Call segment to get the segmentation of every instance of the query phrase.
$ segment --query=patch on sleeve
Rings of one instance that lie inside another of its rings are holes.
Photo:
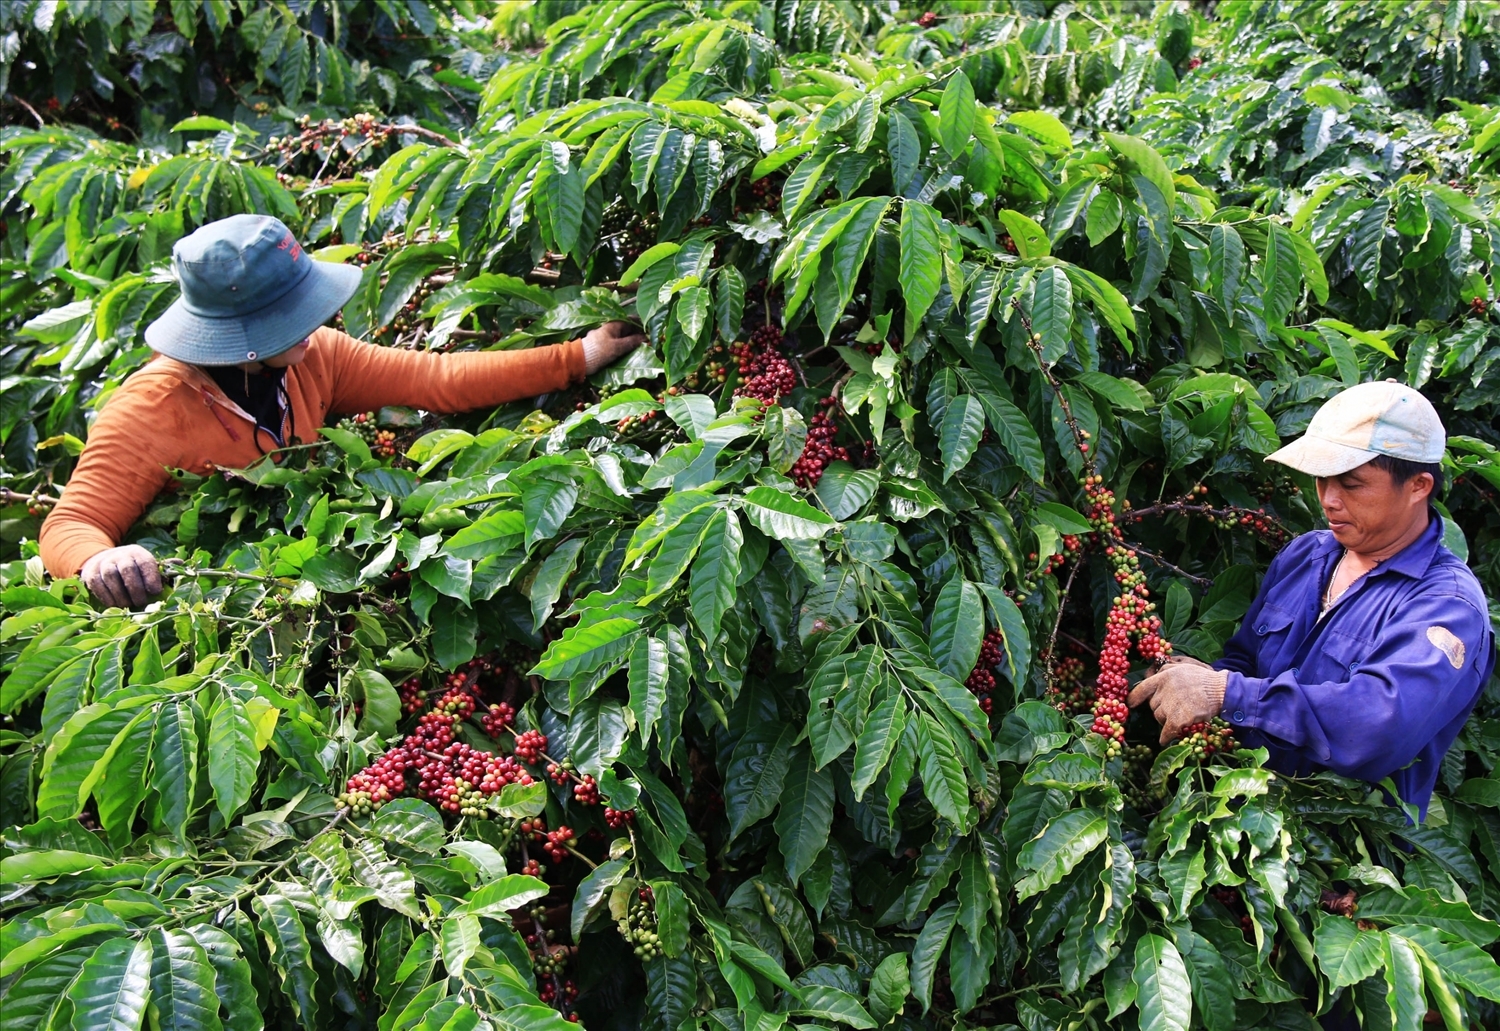
[[[1465,648],[1464,642],[1446,628],[1438,625],[1428,627],[1426,634],[1428,640],[1444,654],[1455,669],[1462,669],[1464,664]]]

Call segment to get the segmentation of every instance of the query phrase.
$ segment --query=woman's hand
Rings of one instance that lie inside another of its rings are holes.
[[[126,608],[143,605],[162,590],[162,583],[156,558],[142,546],[132,544],[105,550],[95,554],[85,562],[80,573],[80,578],[93,596],[106,606]]]
[[[622,321],[611,321],[591,331],[582,338],[586,372],[591,374],[608,365],[646,341],[646,335],[633,325]]]

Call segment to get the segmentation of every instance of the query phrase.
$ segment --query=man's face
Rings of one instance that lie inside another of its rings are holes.
[[[1432,477],[1424,472],[1403,484],[1396,484],[1389,472],[1368,463],[1340,476],[1315,479],[1318,497],[1335,539],[1343,546],[1357,553],[1378,551],[1401,537],[1418,517],[1425,513],[1427,501],[1432,489]]]
[[[309,344],[309,338],[304,340],[285,351],[277,355],[264,359],[262,365],[271,368],[287,368],[298,364],[305,358]]]

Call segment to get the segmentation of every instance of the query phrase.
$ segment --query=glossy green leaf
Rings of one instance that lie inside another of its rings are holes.
[[[1034,333],[1039,335],[1043,358],[1049,364],[1057,362],[1070,348],[1070,330],[1073,318],[1073,294],[1070,282],[1063,269],[1052,267],[1040,270],[1036,277],[1031,321]]]
[[[856,996],[837,988],[824,985],[810,985],[803,992],[802,998],[792,1013],[796,1015],[831,1021],[838,1024],[858,1029],[871,1029],[878,1025]]]
[[[1027,872],[1016,883],[1017,894],[1023,900],[1046,889],[1059,881],[1106,840],[1108,832],[1105,817],[1092,809],[1072,809],[1051,820],[1039,834],[1023,846],[1017,858],[1018,869]]]
[[[834,519],[788,492],[765,486],[756,486],[746,492],[742,500],[742,510],[753,526],[776,540],[799,540],[820,538],[837,524]]]
[[[1158,935],[1146,933],[1136,942],[1133,980],[1137,990],[1136,1000],[1141,1031],[1186,1031],[1191,1026],[1192,1006],[1191,986],[1182,958],[1172,943]]]
[[[917,937],[910,956],[910,974],[911,994],[921,1005],[924,1014],[930,1009],[938,964],[957,921],[958,905],[957,901],[949,901],[929,915]]]
[[[985,628],[983,604],[979,590],[961,577],[952,577],[940,590],[933,606],[929,642],[929,648],[941,671],[960,681],[968,677],[979,655]]]
[[[184,929],[198,942],[215,973],[214,987],[220,1002],[222,1012],[226,1015],[224,1025],[232,1031],[261,1031],[264,1025],[252,980],[251,969],[234,938],[223,929],[205,924],[195,924]]]
[[[476,916],[498,916],[543,896],[549,890],[545,882],[531,876],[512,874],[500,878],[473,891],[456,913],[465,913]]]
[[[1008,233],[1019,257],[1024,261],[1051,256],[1051,246],[1046,232],[1034,220],[1023,214],[1013,210],[1005,209],[998,212],[997,217]]]
[[[1318,924],[1314,938],[1314,948],[1320,968],[1335,988],[1351,985],[1375,974],[1383,961],[1383,937],[1380,933],[1359,930],[1353,921],[1338,917],[1324,917]]]
[[[592,624],[580,624],[566,630],[560,638],[551,644],[531,672],[552,680],[568,680],[576,676],[592,672],[609,661],[628,654],[641,630],[636,620],[624,618],[611,618]]]
[[[939,106],[938,135],[941,145],[950,157],[957,157],[966,147],[973,133],[977,114],[974,88],[963,71],[959,70],[954,73],[944,88]]]
[[[271,892],[254,897],[251,904],[259,919],[258,927],[266,943],[271,963],[278,973],[281,988],[293,1011],[302,1020],[311,1023],[317,1019],[318,1005],[310,947],[302,921],[295,906],[283,896]]]
[[[150,1010],[153,1026],[168,1031],[213,1031],[222,1027],[219,1015],[219,1000],[215,990],[216,974],[206,954],[194,937],[185,931],[153,931],[149,937],[152,947]]]
[[[985,424],[984,410],[980,401],[971,395],[965,394],[954,399],[945,412],[939,432],[939,441],[943,462],[943,478],[945,483],[967,465],[979,443]]]
[[[86,960],[66,994],[73,1007],[73,1027],[78,1031],[136,1031],[141,1027],[152,991],[151,980],[153,954],[151,940],[144,938],[119,937],[105,942]]]
[[[905,201],[900,222],[900,285],[906,306],[904,337],[909,340],[913,335],[940,290],[942,275],[942,251],[939,239],[940,216],[930,205],[915,201]]]
[[[855,743],[855,755],[852,785],[856,799],[861,800],[887,765],[904,729],[907,716],[906,703],[900,691],[892,689],[867,717]]]
[[[917,734],[920,767],[925,794],[938,814],[961,829],[967,829],[969,822],[968,783],[953,740],[940,722],[925,712],[918,711],[912,715]]]
[[[689,579],[689,611],[706,641],[713,642],[718,638],[724,613],[734,604],[736,584],[740,573],[740,553],[744,539],[738,516],[733,510],[717,509],[706,523]]]
[[[795,885],[809,868],[827,843],[832,823],[834,799],[834,783],[830,770],[815,770],[813,754],[809,748],[799,746],[793,751],[779,798],[779,808],[774,824],[789,880]]]
[[[1427,1014],[1427,1007],[1422,966],[1413,945],[1397,935],[1386,935],[1385,940],[1384,974],[1386,983],[1386,999],[1393,1031],[1419,1031]]]
[[[868,992],[869,1011],[880,1025],[888,1024],[894,1017],[901,1013],[905,1000],[911,989],[911,984],[906,953],[896,952],[884,958],[876,967],[870,978]]]
[[[1165,200],[1169,214],[1175,205],[1176,191],[1172,177],[1159,153],[1146,142],[1136,137],[1110,132],[1100,134],[1106,143],[1125,162],[1127,167],[1137,171],[1154,185]]]
[[[725,801],[731,837],[735,837],[748,827],[771,814],[782,797],[782,792],[792,761],[792,743],[799,734],[790,724],[772,724],[753,729],[742,737],[737,744],[726,768]]]
[[[580,771],[598,779],[619,755],[624,746],[627,731],[624,707],[615,699],[596,694],[578,704],[575,708],[568,726],[568,754]]]
[[[1228,321],[1233,324],[1241,282],[1247,261],[1246,249],[1240,235],[1231,225],[1214,225],[1210,231],[1208,256],[1209,260],[1209,290],[1218,302]]]
[[[21,1031],[32,1028],[45,1027],[84,963],[94,952],[93,946],[59,951],[31,965],[7,986],[4,1003],[0,1008],[0,1028],[4,1031]]]
[[[250,798],[256,780],[260,753],[256,750],[254,729],[244,714],[242,704],[233,694],[226,692],[210,720],[208,751],[208,776],[214,791],[216,804],[226,823]]]

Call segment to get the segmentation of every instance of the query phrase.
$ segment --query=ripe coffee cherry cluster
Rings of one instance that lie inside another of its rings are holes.
[[[443,679],[444,692],[419,719],[402,743],[350,777],[339,805],[353,810],[355,815],[368,815],[386,801],[411,791],[454,815],[485,816],[489,799],[509,783],[532,784],[532,775],[516,758],[478,750],[456,739],[458,725],[475,717],[492,739],[512,725],[516,712],[508,703],[483,704],[480,699],[486,681],[513,675],[513,671],[496,663],[494,654],[477,657]],[[429,703],[429,694],[419,677],[411,677],[397,688],[404,713],[414,715]]]
[[[591,806],[599,804],[600,798],[598,786],[594,778],[590,775],[585,774],[573,789],[574,799],[584,806]]]
[[[529,764],[536,764],[540,759],[547,746],[547,739],[546,735],[536,730],[528,730],[516,736],[514,743],[514,754],[521,760]]]
[[[987,631],[983,639],[979,656],[974,667],[965,681],[965,686],[978,697],[981,708],[987,714],[992,712],[993,703],[991,695],[997,685],[997,681],[993,671],[1002,662],[1004,651],[1004,636],[998,628]]]
[[[404,715],[413,715],[426,705],[428,695],[422,684],[420,677],[414,676],[403,682],[398,689],[398,693],[401,700]]]
[[[1094,539],[1105,545],[1104,552],[1112,567],[1120,591],[1112,602],[1099,662],[1100,669],[1095,691],[1093,732],[1109,739],[1108,754],[1112,757],[1119,754],[1123,745],[1128,708],[1125,702],[1128,691],[1129,653],[1132,639],[1143,658],[1154,661],[1170,653],[1170,645],[1160,638],[1160,619],[1149,613],[1155,611],[1136,553],[1125,546],[1116,522],[1113,492],[1104,486],[1102,475],[1085,475],[1082,482],[1088,504],[1087,516],[1094,529]]]
[[[450,688],[433,707],[433,711],[451,715],[460,721],[468,719],[474,713],[476,706],[475,698],[460,686]],[[447,678],[447,683],[452,684],[456,678],[462,685],[462,676],[455,674]]]
[[[382,429],[377,432],[371,448],[372,454],[381,458],[391,458],[396,457],[400,450],[397,441],[395,431]]]
[[[604,810],[604,818],[607,825],[613,829],[620,829],[635,822],[635,810],[619,810],[606,806]]]
[[[809,421],[807,437],[804,449],[790,470],[790,476],[799,486],[810,489],[819,483],[828,465],[834,461],[849,461],[848,449],[832,444],[838,430],[829,411],[838,404],[837,398],[829,396],[818,402],[822,410],[813,415]]]
[[[565,1019],[577,1022],[577,1014],[570,1011],[579,994],[577,983],[570,979],[562,980],[560,987],[556,982],[562,967],[556,965],[559,954],[568,952],[568,946],[557,946],[550,950],[551,961],[548,979],[539,983],[538,998],[545,1004],[563,1009]],[[536,967],[538,974],[543,973],[540,962]]]
[[[454,727],[459,718],[450,713],[432,712],[423,715],[413,733],[364,769],[351,775],[337,803],[340,808],[350,808],[356,816],[367,815],[388,801],[406,793],[411,786],[407,773],[414,774],[416,795],[455,815],[483,817],[490,796],[497,794],[507,783],[531,784],[533,778],[514,758],[480,751],[454,739]]]
[[[626,918],[616,922],[623,940],[634,945],[634,954],[644,962],[649,962],[661,954],[654,903],[654,896],[650,887],[640,887],[628,908]]]
[[[542,847],[548,854],[554,863],[559,863],[568,857],[568,849],[577,845],[577,838],[573,831],[565,825],[545,833]]]
[[[937,12],[927,11],[921,14],[916,20],[916,24],[922,28],[929,28],[935,25],[938,20]]]
[[[768,405],[777,403],[782,395],[791,391],[796,385],[795,371],[779,350],[782,339],[782,333],[774,325],[765,325],[756,330],[747,342],[738,342],[731,346],[731,355],[735,359],[742,382],[735,390],[735,396],[756,398]]]
[[[1220,753],[1234,750],[1235,742],[1232,727],[1219,717],[1213,717],[1210,721],[1197,723],[1188,726],[1183,740],[1189,745],[1194,755],[1201,761]]]
[[[546,771],[547,777],[560,786],[565,785],[572,779],[573,766],[570,760],[566,760],[562,763],[553,762],[548,764]]]
[[[516,713],[514,709],[509,703],[492,703],[481,717],[481,725],[487,735],[492,739],[498,739],[501,733],[513,725]]]

